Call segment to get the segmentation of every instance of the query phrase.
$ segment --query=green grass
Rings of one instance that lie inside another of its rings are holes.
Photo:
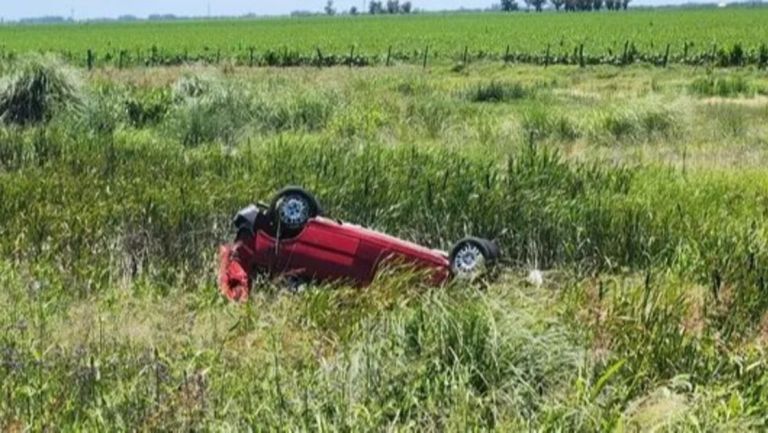
[[[1,52],[54,51],[81,65],[85,64],[87,49],[94,50],[96,65],[175,64],[198,60],[217,63],[229,58],[243,64],[285,65],[314,63],[353,64],[383,63],[391,46],[392,61],[421,62],[426,47],[432,62],[463,61],[465,46],[468,51],[467,60],[492,59],[499,61],[509,52],[509,60],[525,62],[577,64],[581,61],[575,53],[583,43],[582,57],[586,63],[625,63],[633,61],[660,63],[670,44],[670,61],[700,64],[764,64],[767,59],[759,49],[766,39],[765,21],[768,11],[764,8],[735,8],[731,9],[633,11],[617,13],[598,13],[432,14],[398,17],[385,16],[285,18],[158,23],[84,24],[41,26],[0,26]],[[550,60],[544,59],[548,46],[550,51]]]
[[[690,90],[693,94],[705,97],[710,96],[728,97],[749,96],[753,95],[755,92],[750,83],[740,76],[732,77],[710,77],[695,79],[690,85]]]
[[[689,86],[711,76],[695,68],[513,66],[470,64],[457,73],[449,64],[424,73],[420,67],[349,69],[152,68],[82,74],[78,109],[59,105],[39,124],[0,124],[0,404],[0,430],[254,430],[541,431],[763,431],[766,426],[766,269],[768,257],[765,100],[757,95],[700,98]],[[496,238],[506,254],[500,280],[485,285],[454,284],[432,289],[406,274],[385,274],[364,291],[334,284],[312,284],[302,293],[289,293],[276,281],[260,281],[247,305],[229,305],[215,288],[216,246],[231,239],[230,216],[249,201],[264,200],[285,184],[300,184],[315,192],[331,215],[444,249],[466,234]],[[722,76],[765,87],[764,73],[743,69]],[[528,284],[526,274],[533,268],[544,270],[544,286]]]

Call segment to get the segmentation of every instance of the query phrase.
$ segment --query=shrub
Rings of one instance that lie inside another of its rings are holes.
[[[10,75],[0,82],[0,121],[22,125],[44,123],[49,120],[58,112],[79,106],[81,101],[80,88],[74,72],[52,57],[32,56],[25,59],[14,67]]]

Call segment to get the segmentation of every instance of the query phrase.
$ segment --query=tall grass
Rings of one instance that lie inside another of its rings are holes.
[[[519,104],[481,105],[455,99],[455,74],[418,79],[372,74],[355,92],[312,70],[278,80],[246,80],[241,77],[183,78],[172,84],[123,85],[101,82],[88,85],[82,110],[52,115],[46,124],[0,126],[0,329],[0,430],[248,430],[496,430],[500,431],[761,430],[766,426],[764,334],[768,301],[765,289],[768,243],[764,208],[768,179],[762,170],[680,170],[672,164],[644,164],[586,156],[571,158],[558,147],[563,143],[596,154],[617,141],[652,153],[674,139],[689,145],[709,136],[690,126],[702,118],[720,123],[719,106],[706,106],[693,117],[641,99],[580,112],[550,94],[551,106]],[[264,200],[285,184],[300,184],[316,193],[331,217],[353,221],[437,248],[448,248],[467,233],[496,239],[504,250],[505,270],[498,282],[475,288],[459,282],[431,290],[407,275],[381,275],[368,290],[311,285],[301,294],[284,293],[275,282],[259,281],[248,305],[228,306],[214,290],[216,245],[231,240],[230,216],[249,201]],[[531,287],[522,280],[530,266],[542,270],[543,283]],[[478,140],[465,133],[478,125],[491,130]],[[757,115],[742,117],[743,126],[758,130]]]
[[[532,92],[519,83],[504,83],[493,81],[486,84],[479,84],[469,90],[465,91],[465,98],[472,102],[506,102],[524,98],[529,96]]]
[[[695,79],[690,83],[689,88],[690,92],[698,96],[706,96],[710,97],[714,96],[723,97],[750,96],[755,94],[755,90],[750,82],[743,77],[738,75],[734,76],[722,76],[718,77],[710,76]]]
[[[49,120],[58,112],[76,107],[81,99],[79,83],[75,73],[53,57],[47,56],[33,56],[25,58],[12,66],[11,72],[0,81],[0,121],[13,124],[30,124],[43,123]]]
[[[480,291],[461,286],[435,291],[414,287],[413,283],[384,277],[366,291],[318,286],[298,296],[262,293],[246,306],[232,309],[204,293],[177,290],[164,299],[150,294],[96,296],[68,307],[39,292],[26,288],[21,277],[4,263],[1,275],[6,286],[0,305],[15,307],[12,313],[0,319],[5,329],[0,356],[5,374],[0,380],[3,391],[13,398],[0,401],[0,420],[5,428],[66,426],[76,429],[245,429],[256,426],[266,429],[393,429],[419,431],[486,429],[504,431],[528,428],[544,430],[601,431],[610,428],[652,429],[664,424],[684,431],[702,425],[715,429],[734,427],[759,430],[764,424],[765,402],[760,398],[763,360],[759,352],[724,347],[715,340],[719,330],[707,322],[708,315],[692,313],[683,289],[667,278],[604,278],[599,288],[589,284],[570,285],[558,301],[547,289],[530,292],[510,281]],[[49,410],[51,402],[62,402],[58,411]]]
[[[623,107],[605,109],[597,111],[592,121],[590,135],[598,141],[612,143],[629,143],[660,142],[677,138],[682,131],[675,113],[668,109],[651,106],[631,109]]]

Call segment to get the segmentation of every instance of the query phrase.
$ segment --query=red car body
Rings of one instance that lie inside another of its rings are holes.
[[[222,247],[220,254],[221,265],[219,284],[222,293],[231,300],[240,301],[247,299],[251,283],[251,276],[255,271],[272,275],[280,274],[321,281],[345,281],[361,287],[370,284],[383,264],[391,261],[396,264],[409,266],[426,274],[429,283],[440,284],[451,276],[449,255],[445,251],[434,250],[363,227],[318,216],[309,219],[299,232],[288,238],[281,238],[275,235],[266,210],[260,209],[258,215],[253,216],[246,230],[241,230],[235,244]]]

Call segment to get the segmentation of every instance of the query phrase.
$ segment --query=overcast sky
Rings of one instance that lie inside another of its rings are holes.
[[[254,0],[250,1],[236,0],[176,0],[0,0],[0,17],[13,20],[25,17],[33,17],[47,15],[58,15],[68,17],[74,12],[75,18],[114,17],[127,14],[143,17],[151,13],[206,16],[209,2],[212,15],[238,15],[252,12],[261,15],[286,14],[294,10],[322,10],[326,0]],[[470,8],[488,7],[499,0],[411,0],[415,7],[425,9],[456,9],[462,6]],[[355,5],[360,9],[367,3],[363,0],[335,0],[336,9],[343,10]],[[667,3],[675,1],[653,0],[636,0],[634,4]]]

